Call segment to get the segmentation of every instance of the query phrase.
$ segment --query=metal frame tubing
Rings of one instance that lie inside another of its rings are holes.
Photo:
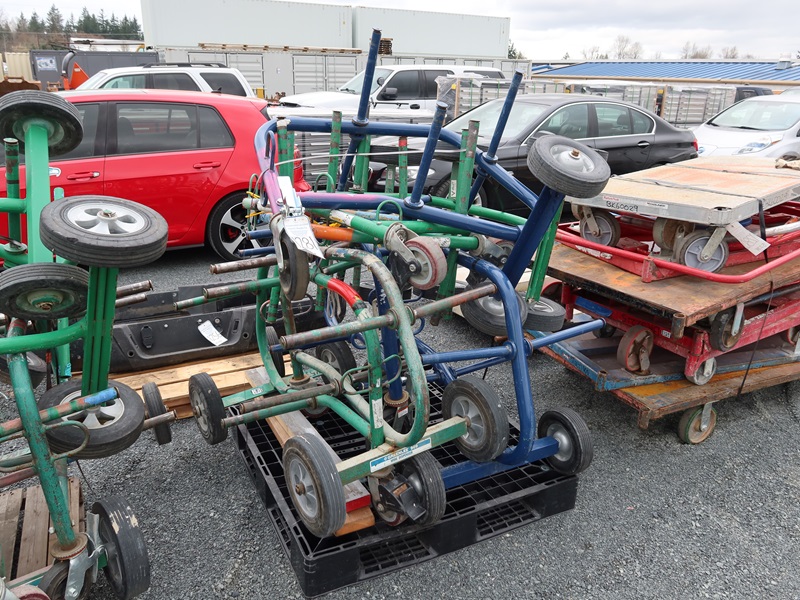
[[[113,323],[115,312],[116,291],[119,268],[90,267],[88,296],[86,317],[88,323],[84,343],[84,364],[90,367],[83,369],[82,386],[82,395],[89,395],[108,388],[108,376],[113,336]]]
[[[8,356],[8,365],[21,422],[25,430],[35,469],[39,477],[58,542],[63,549],[71,549],[76,543],[76,537],[70,519],[66,494],[59,481],[59,469],[53,459],[45,434],[46,429],[40,418],[28,370],[25,353],[15,353]],[[25,322],[19,319],[13,319],[6,334],[11,338],[24,336]]]

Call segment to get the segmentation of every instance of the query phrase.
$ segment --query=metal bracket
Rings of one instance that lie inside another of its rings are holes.
[[[591,207],[587,206],[583,206],[581,212],[589,227],[589,230],[592,235],[598,238],[601,234],[600,228],[596,220],[592,211]]]
[[[738,335],[743,323],[744,304],[743,302],[737,303],[731,331],[731,335],[734,336]]]
[[[699,256],[700,261],[709,261],[726,235],[727,231],[724,227],[716,227]]]
[[[710,420],[711,412],[713,407],[713,403],[707,403],[703,406],[703,410],[701,415],[700,430],[701,432],[705,432],[708,428],[710,424]]]

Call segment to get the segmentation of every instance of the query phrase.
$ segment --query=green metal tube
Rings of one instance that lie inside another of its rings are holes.
[[[331,125],[330,148],[328,167],[328,176],[326,186],[326,192],[332,192],[335,190],[335,183],[337,180],[341,140],[342,115],[341,111],[334,111]]]
[[[48,135],[49,123],[32,119],[26,124],[25,135],[26,176],[27,226],[28,263],[52,261],[53,252],[42,244],[39,232],[39,227],[42,209],[50,202],[50,179],[49,174]]]
[[[536,251],[535,255],[528,287],[526,293],[526,300],[539,300],[542,290],[547,268],[556,236],[561,211],[559,209],[554,216],[549,228]]]
[[[11,339],[11,337],[0,339],[0,354],[11,354],[36,350],[44,350],[48,349],[72,342],[80,338],[85,336],[87,325],[87,320],[85,317],[67,328],[45,333],[26,335],[22,338]]]
[[[102,306],[103,319],[101,324],[99,354],[100,352],[98,371],[95,375],[94,380],[96,388],[92,392],[98,392],[108,388],[108,375],[110,366],[113,335],[113,326],[116,308],[116,298],[119,268],[106,268],[106,284],[103,291]]]
[[[34,467],[39,477],[49,511],[51,520],[60,545],[64,549],[68,549],[76,545],[76,537],[70,521],[67,499],[60,487],[58,473],[49,448],[45,434],[45,429],[39,417],[39,413],[29,375],[25,353],[17,353],[8,356],[8,367],[11,378],[18,410],[32,456]],[[19,337],[24,340],[24,327],[11,326],[8,333],[9,337]]]
[[[15,216],[17,224],[17,236],[12,235],[11,229],[9,229],[9,238],[20,241],[19,226],[20,228],[19,221],[20,223],[19,215],[26,212],[27,205],[25,200],[14,198],[2,198],[0,201],[0,212],[10,213],[9,216],[9,220]]]
[[[404,198],[408,196],[408,174],[407,169],[408,165],[407,144],[407,137],[400,137],[398,149],[400,153],[398,157],[398,193],[400,198]]]
[[[13,138],[4,138],[4,145],[6,161],[6,171],[5,176],[6,182],[7,198],[0,200],[0,211],[8,213],[8,230],[9,236],[12,240],[21,241],[21,222],[18,214],[11,214],[25,211],[26,204],[24,200],[20,199],[19,170],[19,141]],[[10,203],[19,203],[21,210],[17,211],[11,210]]]

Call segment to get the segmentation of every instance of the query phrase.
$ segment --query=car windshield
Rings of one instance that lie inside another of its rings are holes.
[[[782,131],[790,128],[800,121],[800,102],[770,102],[753,99],[740,102],[717,115],[709,121],[707,125],[749,130],[770,131]]]
[[[467,128],[470,120],[476,120],[480,122],[479,133],[479,139],[490,139],[494,134],[503,105],[504,100],[498,100],[485,103],[451,121],[444,128],[458,133]],[[502,138],[504,139],[515,137],[529,128],[533,121],[548,109],[549,105],[524,102],[517,102],[513,104]]]
[[[355,94],[360,94],[364,84],[364,71],[362,71],[338,89],[340,91]],[[391,73],[391,71],[387,69],[376,68],[375,70],[370,93],[374,93]]]
[[[93,75],[75,89],[96,89],[100,81],[106,77],[106,71],[100,71]]]

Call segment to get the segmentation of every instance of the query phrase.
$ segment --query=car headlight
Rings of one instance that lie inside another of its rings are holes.
[[[774,138],[770,136],[764,136],[748,144],[737,151],[737,154],[745,154],[763,151],[763,150],[780,141],[781,137]]]

